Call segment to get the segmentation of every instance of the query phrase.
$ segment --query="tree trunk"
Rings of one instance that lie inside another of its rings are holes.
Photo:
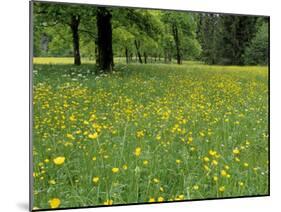
[[[181,60],[180,47],[180,43],[179,38],[177,25],[174,24],[172,28],[173,32],[173,35],[176,46],[176,52],[177,64],[181,64]]]
[[[72,33],[73,42],[73,46],[74,62],[75,65],[81,65],[80,51],[79,46],[79,34],[78,30],[80,21],[80,16],[72,15],[71,17],[71,21],[70,25]]]
[[[127,65],[129,62],[129,57],[128,48],[126,46],[125,50],[126,60]]]
[[[98,34],[97,38],[98,56],[98,63],[97,65],[100,72],[111,72],[113,69],[114,64],[113,63],[113,59],[112,38],[112,27],[111,20],[112,16],[110,12],[105,8],[100,7],[97,11],[97,28]]]
[[[147,55],[145,51],[144,54],[144,63],[147,64]]]
[[[133,61],[133,53],[131,52],[129,56],[129,61]]]
[[[95,39],[95,55],[96,65],[98,65],[99,61],[99,60],[98,57],[99,59],[98,48],[97,39]]]
[[[143,62],[142,61],[141,54],[139,50],[140,46],[140,41],[135,40],[135,46],[137,51],[137,55],[140,63],[142,64]]]

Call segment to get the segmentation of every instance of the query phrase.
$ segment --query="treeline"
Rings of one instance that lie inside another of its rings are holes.
[[[268,23],[269,19],[264,17],[246,16],[221,15],[215,14],[201,14],[199,16],[198,33],[197,33],[199,41],[203,50],[201,54],[201,59],[209,64],[243,65],[247,64],[256,65],[254,64],[263,65],[268,64],[268,44],[269,40],[268,35]]]
[[[114,57],[125,57],[128,64],[134,60],[140,63],[146,63],[154,61],[161,61],[170,64],[174,58],[179,65],[184,60],[200,60],[210,64],[233,64],[237,65],[252,64],[268,64],[268,18],[249,16],[239,16],[212,14],[154,10],[123,8],[110,8],[85,5],[43,3],[35,2],[34,7],[34,56],[73,56],[75,65],[81,65],[81,57],[87,57],[94,60],[101,71],[112,71],[114,64]]]

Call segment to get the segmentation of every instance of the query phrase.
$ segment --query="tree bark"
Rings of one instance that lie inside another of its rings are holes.
[[[96,38],[95,41],[95,56],[96,64],[97,66],[99,62],[99,58],[98,60],[99,57],[98,50],[98,43]]]
[[[111,72],[113,69],[114,64],[113,61],[112,37],[112,27],[111,20],[112,16],[110,12],[105,8],[100,7],[97,11],[97,28],[98,34],[97,38],[98,58],[98,62],[97,64],[99,72]]]
[[[127,65],[129,62],[129,54],[127,46],[125,49],[126,61]]]
[[[147,64],[147,55],[145,51],[144,54],[144,63]]]
[[[79,42],[79,30],[78,32],[80,21],[80,16],[78,15],[72,15],[71,17],[71,21],[70,25],[72,33],[73,42],[73,46],[74,62],[75,65],[81,65],[80,51]]]
[[[140,41],[135,40],[135,46],[137,51],[137,55],[140,63],[142,64],[143,63],[142,60],[140,50],[139,51],[140,45]]]
[[[180,43],[179,38],[177,25],[174,24],[172,28],[173,32],[173,35],[176,46],[176,50],[177,64],[181,64],[181,58],[180,47]]]

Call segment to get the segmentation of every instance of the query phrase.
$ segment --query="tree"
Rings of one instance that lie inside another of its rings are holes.
[[[253,65],[257,64],[261,65],[265,65],[268,64],[268,46],[269,42],[268,35],[269,35],[268,30],[268,21],[266,20],[259,28],[257,33],[253,39],[251,40],[250,45],[246,48],[244,56],[244,63],[246,64]]]
[[[37,27],[53,27],[59,25],[67,26],[71,29],[74,63],[76,65],[81,65],[80,50],[80,45],[79,28],[81,24],[82,20],[87,19],[88,17],[93,15],[94,10],[90,10],[88,7],[81,5],[68,5],[51,3],[39,2],[35,2],[34,5],[35,21],[40,24],[36,24]]]
[[[243,65],[243,55],[245,51],[246,47],[248,47],[250,43],[256,32],[257,17],[245,16],[238,16],[222,15],[220,18],[221,29],[219,37],[219,51],[221,59],[220,64]]]
[[[183,50],[184,46],[182,42],[183,42],[184,37],[188,37],[192,39],[195,39],[195,35],[196,25],[194,17],[186,12],[163,12],[162,20],[168,27],[168,32],[173,36],[174,42],[174,46],[176,50],[175,55],[176,55],[177,63],[180,64],[182,63]]]
[[[218,42],[217,42],[219,31],[219,24],[218,26],[219,16],[216,14],[200,14],[198,18],[198,26],[197,37],[200,43],[202,48],[201,59],[202,60],[208,64],[214,64],[218,63],[218,53],[219,55],[218,48]]]
[[[97,12],[97,30],[98,34],[97,39],[98,59],[97,58],[98,63],[98,67],[99,71],[106,72],[111,72],[113,69],[113,58],[112,37],[112,29],[111,20],[112,16],[110,10],[107,9],[103,7],[98,7]]]

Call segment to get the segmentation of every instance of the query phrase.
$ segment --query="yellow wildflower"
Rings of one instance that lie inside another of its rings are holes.
[[[211,160],[207,157],[205,157],[202,159],[206,162],[209,162]]]
[[[137,131],[136,134],[137,137],[140,138],[144,136],[144,131]]]
[[[160,134],[159,136],[158,134],[156,137],[156,140],[160,140],[161,138]]]
[[[218,165],[218,161],[216,160],[212,160],[212,164],[215,166]]]
[[[119,172],[119,168],[114,167],[113,169],[112,167],[112,172],[115,173]]]
[[[65,161],[65,157],[61,156],[58,156],[60,157],[55,157],[57,158],[53,159],[53,161],[56,165],[60,165],[64,163]]]
[[[150,197],[149,200],[149,202],[155,202],[155,199],[152,197]]]
[[[227,176],[227,172],[225,170],[221,170],[221,174],[224,178],[225,177]]]
[[[113,203],[113,201],[111,200],[106,200],[104,203],[104,205],[112,205]]]
[[[212,150],[209,150],[209,155],[214,156],[216,155],[216,151]]]
[[[235,148],[235,150],[234,148],[232,152],[234,152],[232,153],[236,155],[240,153],[240,152],[238,148]]]
[[[89,134],[88,137],[92,139],[96,139],[98,137],[98,133],[96,132],[92,134]]]
[[[220,186],[219,189],[220,192],[224,192],[225,190],[225,186]]]
[[[134,153],[137,157],[140,156],[141,152],[141,148],[139,147],[137,147],[134,152]]]
[[[50,179],[49,184],[53,185],[57,183],[56,182],[55,180],[51,180]]]
[[[94,184],[98,183],[99,179],[99,177],[95,176],[96,177],[93,177],[92,181],[94,182],[92,183],[96,183]]]
[[[61,203],[60,199],[56,198],[54,198],[50,200],[49,203],[51,208],[58,208],[59,207]]]
[[[156,184],[160,182],[160,180],[156,178],[153,179],[154,183],[156,183]]]
[[[163,202],[164,200],[164,198],[160,196],[161,197],[158,197],[157,201],[159,202]]]
[[[181,160],[177,159],[176,162],[178,164],[182,163],[181,162]]]
[[[199,186],[198,185],[194,185],[193,188],[194,190],[198,190],[199,188]]]

